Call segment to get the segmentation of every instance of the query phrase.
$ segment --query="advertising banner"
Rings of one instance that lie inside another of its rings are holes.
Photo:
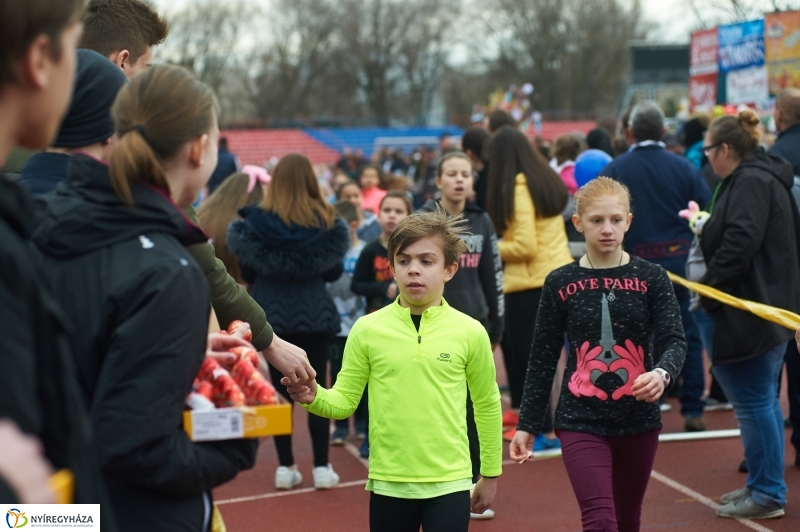
[[[718,31],[716,27],[708,30],[703,30],[692,33],[691,37],[690,52],[690,76],[712,73],[716,73],[718,69]]]
[[[689,90],[690,108],[693,113],[695,111],[708,112],[713,108],[717,101],[717,72],[711,72],[711,73],[695,75],[691,76],[689,82]]]
[[[764,19],[718,27],[719,37],[718,63],[720,72],[724,72],[765,65]]]
[[[726,83],[726,95],[727,103],[732,104],[758,104],[764,106],[768,103],[769,95],[766,66],[758,66],[750,68],[732,71],[727,74]]]
[[[773,13],[765,15],[765,51],[770,93],[774,95],[781,90],[789,87],[800,88],[800,11],[788,11],[777,13]]]

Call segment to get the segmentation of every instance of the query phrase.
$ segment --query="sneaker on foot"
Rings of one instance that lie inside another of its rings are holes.
[[[337,473],[333,469],[329,463],[328,466],[315,467],[313,470],[314,486],[315,489],[330,489],[338,485],[340,479]]]
[[[746,497],[750,496],[750,488],[745,487],[724,494],[720,497],[720,501],[723,505],[726,504],[737,501]]]
[[[559,438],[548,439],[542,434],[540,434],[535,436],[533,447],[534,456],[539,457],[557,456],[561,454],[561,446]]]
[[[275,479],[275,485],[277,490],[286,490],[291,489],[301,484],[303,479],[301,474],[297,469],[296,465],[290,466],[292,467],[281,466],[276,470]]]
[[[686,432],[698,432],[706,430],[706,426],[702,417],[686,417],[684,425]]]
[[[712,411],[729,411],[733,409],[733,406],[729,403],[720,401],[711,397],[707,398],[706,397],[704,410],[709,412]]]
[[[337,446],[344,446],[348,437],[348,429],[341,427],[337,427],[334,431],[330,441],[330,445]]]
[[[660,407],[660,411],[663,413],[668,412],[672,410],[672,406],[670,404],[666,403],[663,403],[659,405]]]
[[[495,513],[493,509],[490,508],[484,511],[484,513],[480,514],[470,512],[470,518],[476,520],[489,520],[495,518]]]
[[[748,473],[749,471],[748,466],[746,460],[742,460],[738,467],[738,471],[741,473]]]
[[[757,504],[749,495],[741,499],[725,504],[716,510],[717,515],[721,517],[740,519],[764,519],[777,518],[782,516],[786,513],[783,508],[770,508]]]
[[[508,410],[503,416],[502,419],[504,427],[516,427],[519,421],[519,414],[512,410]]]

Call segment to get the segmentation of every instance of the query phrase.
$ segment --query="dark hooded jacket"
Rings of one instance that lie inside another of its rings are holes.
[[[483,323],[486,327],[492,343],[499,343],[502,339],[504,324],[503,266],[497,246],[496,230],[486,211],[468,201],[463,214],[469,225],[468,233],[460,235],[469,248],[468,252],[461,254],[459,268],[455,275],[445,286],[444,297],[452,307]],[[433,212],[438,202],[430,199],[420,208],[420,212]]]
[[[252,285],[251,295],[263,308],[275,332],[280,335],[293,334],[337,334],[340,329],[340,316],[324,283],[336,281],[343,272],[343,259],[350,245],[349,231],[343,220],[338,219],[332,229],[312,227],[288,226],[274,213],[255,206],[247,206],[240,210],[241,220],[231,224],[227,237],[227,245],[237,256],[244,280]]]
[[[185,217],[165,192],[138,183],[132,186],[135,207],[129,207],[114,193],[105,164],[81,154],[72,156],[68,168],[68,180],[46,198],[40,222],[33,239],[56,295],[74,327],[72,346],[84,399],[96,436],[96,446],[119,528],[126,531],[201,531],[205,514],[204,493],[236,476],[239,471],[253,467],[257,445],[255,439],[193,444],[182,428],[184,401],[204,357],[210,306],[209,289],[205,277],[185,247],[206,240],[206,234]]]
[[[701,244],[708,271],[701,282],[737,297],[796,312],[800,311],[800,261],[799,252],[800,216],[790,193],[793,180],[792,167],[786,162],[759,149],[741,162],[731,175],[723,180],[716,197],[712,214],[703,229]],[[756,357],[794,336],[794,332],[744,311],[703,298],[701,305],[715,316],[714,348],[713,359],[715,364],[735,363]]]
[[[33,200],[19,185],[0,176],[0,390],[0,418],[12,419],[25,433],[35,435],[41,441],[45,456],[55,469],[69,468],[75,476],[74,503],[99,504],[108,509],[108,500],[99,464],[92,444],[90,421],[84,409],[74,363],[69,348],[68,325],[63,313],[52,296],[45,276],[25,242],[29,237],[28,230],[34,218]],[[103,511],[101,519],[102,530],[115,530],[112,511]],[[0,503],[15,503],[16,495],[0,486]]]

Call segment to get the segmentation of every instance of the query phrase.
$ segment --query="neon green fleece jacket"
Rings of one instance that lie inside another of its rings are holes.
[[[398,301],[359,319],[350,332],[345,349],[342,369],[333,388],[328,390],[318,386],[315,400],[304,407],[311,413],[327,418],[344,419],[353,414],[368,383],[370,457],[369,474],[370,479],[394,482],[443,482],[472,478],[466,424],[467,385],[472,398],[481,451],[481,475],[493,477],[500,476],[502,467],[502,427],[500,394],[495,379],[495,369],[489,337],[479,322],[452,308],[443,300],[441,306],[430,308],[423,312],[418,333],[411,319],[410,310],[399,305]]]

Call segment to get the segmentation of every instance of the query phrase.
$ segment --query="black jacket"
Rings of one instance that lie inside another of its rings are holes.
[[[67,170],[67,165],[71,156],[64,154],[43,152],[34,155],[28,159],[20,174],[18,182],[30,191],[30,193],[36,196],[47,193],[55,189],[59,183],[66,180]]]
[[[800,266],[798,237],[800,233],[800,217],[789,190],[793,182],[793,171],[788,163],[759,149],[752,156],[744,160],[720,186],[711,216],[704,226],[701,244],[708,271],[701,282],[735,296],[796,312],[800,311]],[[794,332],[749,313],[703,298],[702,305],[715,316],[714,348],[713,359],[716,364],[734,363],[756,357],[794,336]]]
[[[468,252],[461,255],[459,268],[455,275],[445,286],[444,297],[452,307],[487,325],[489,335],[492,343],[499,343],[502,339],[504,324],[503,266],[499,254],[495,228],[487,213],[479,207],[468,202],[463,214],[469,225],[468,233],[460,235],[469,248]],[[420,212],[431,212],[435,210],[437,202],[430,199],[420,208]]]
[[[770,154],[786,159],[792,164],[794,175],[800,176],[800,124],[796,124],[781,133],[778,138],[769,151]]]
[[[119,528],[128,531],[201,531],[204,514],[203,493],[235,477],[238,472],[254,465],[257,441],[243,440],[208,443],[192,443],[182,428],[184,401],[204,357],[210,306],[209,288],[204,275],[184,247],[207,239],[204,233],[187,219],[164,192],[137,183],[132,189],[136,205],[133,209],[122,202],[112,189],[105,164],[83,155],[73,155],[68,168],[69,180],[47,198],[34,241],[55,291],[75,329],[72,346],[86,407],[90,410],[99,455]]]
[[[18,185],[0,176],[0,390],[0,417],[13,419],[25,433],[36,435],[42,442],[45,455],[55,469],[70,468],[75,476],[75,502],[107,505],[108,500],[99,465],[92,443],[89,419],[84,410],[74,364],[69,349],[68,326],[63,314],[50,294],[44,274],[27,247],[28,228],[33,219],[33,203],[29,195]],[[111,511],[103,511],[101,525],[104,530],[115,530]],[[8,490],[0,489],[0,503],[12,503]]]
[[[341,219],[337,219],[335,227],[328,229],[288,226],[275,214],[255,206],[246,206],[240,212],[243,220],[232,223],[227,234],[227,245],[237,256],[244,280],[252,284],[252,296],[263,308],[276,334],[337,334],[340,329],[340,317],[325,283],[337,280],[343,272],[343,258],[350,245],[349,229]]]

